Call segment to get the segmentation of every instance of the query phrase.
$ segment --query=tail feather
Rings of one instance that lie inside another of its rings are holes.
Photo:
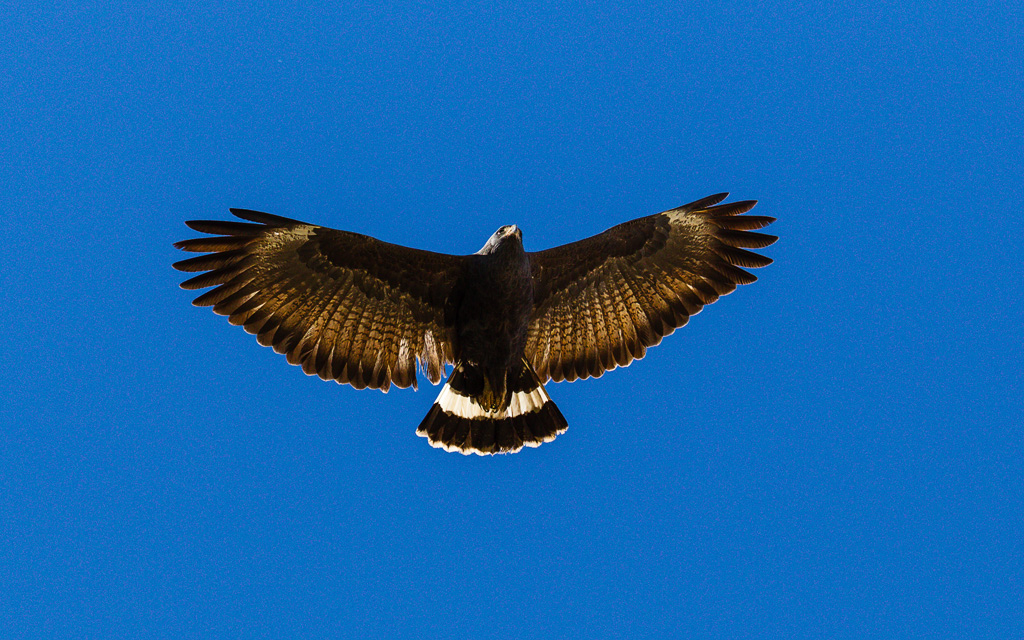
[[[480,374],[464,364],[457,365],[435,402],[417,430],[417,434],[427,438],[432,446],[466,454],[475,453],[480,455],[517,452],[525,446],[536,447],[545,442],[549,442],[567,429],[567,422],[547,393],[532,367],[524,361],[520,369],[508,378],[506,396],[497,403],[489,392],[491,386],[478,379]]]

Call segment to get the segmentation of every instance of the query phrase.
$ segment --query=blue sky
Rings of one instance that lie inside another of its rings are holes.
[[[1024,188],[1022,13],[1003,3],[622,4],[255,4],[32,3],[0,9],[0,233],[0,328],[0,615],[7,638],[326,637],[541,638],[596,637],[1018,637],[1024,633],[1022,543],[1022,235],[1016,230]],[[754,213],[778,217],[761,280],[710,306],[641,361],[596,380],[548,386],[571,427],[553,443],[512,456],[469,459],[432,449],[413,432],[439,390],[362,392],[308,377],[179,290],[172,242],[191,236],[184,219],[227,217],[229,207],[253,208],[436,251],[471,254],[500,224],[519,224],[528,250],[547,248],[720,191],[761,202]]]

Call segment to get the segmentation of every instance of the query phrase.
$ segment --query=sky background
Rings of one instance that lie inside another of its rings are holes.
[[[1007,2],[803,3],[341,3],[78,3],[7,2],[0,11],[0,329],[0,634],[5,638],[395,638],[699,638],[1020,637],[1024,632],[1022,275],[1024,16]],[[595,380],[548,386],[571,427],[553,443],[509,457],[467,457],[433,449],[413,432],[440,389],[360,391],[311,378],[180,291],[172,242],[194,236],[183,220],[228,217],[228,207],[252,208],[435,251],[472,254],[500,224],[520,224],[528,250],[544,249],[720,191],[761,202],[754,213],[778,217],[761,280],[721,299],[635,364]]]

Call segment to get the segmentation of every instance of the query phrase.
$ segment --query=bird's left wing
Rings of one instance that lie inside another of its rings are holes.
[[[734,290],[738,284],[754,283],[756,278],[742,268],[764,267],[773,261],[746,249],[766,247],[776,241],[776,236],[751,232],[775,221],[769,216],[744,216],[756,203],[752,201],[719,204],[728,194],[719,194],[658,214],[626,222],[587,239],[529,255],[534,285],[534,308],[527,335],[526,354],[541,380],[568,381],[595,376],[643,357],[647,349],[684,324],[705,305]]]
[[[204,273],[182,283],[182,289],[214,288],[194,300],[195,306],[208,306],[258,338],[259,343],[287,356],[289,364],[301,365],[305,373],[363,388],[388,389],[391,384],[401,387],[415,386],[417,359],[427,378],[436,385],[452,358],[451,328],[445,321],[445,304],[468,259],[389,244],[361,234],[339,231],[251,210],[231,209],[234,215],[250,222],[218,221],[187,221],[192,229],[215,236],[181,241],[174,246],[185,251],[211,253],[174,263],[176,270]]]

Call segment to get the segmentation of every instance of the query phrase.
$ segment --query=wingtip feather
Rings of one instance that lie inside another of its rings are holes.
[[[301,224],[299,221],[281,216],[258,211],[240,208],[230,208],[229,211],[238,218],[271,226],[284,226],[294,224]]]
[[[698,200],[687,205],[684,207],[691,210],[697,210],[706,209],[715,205],[727,198],[729,196],[729,192],[724,192],[722,193],[714,194]]]

